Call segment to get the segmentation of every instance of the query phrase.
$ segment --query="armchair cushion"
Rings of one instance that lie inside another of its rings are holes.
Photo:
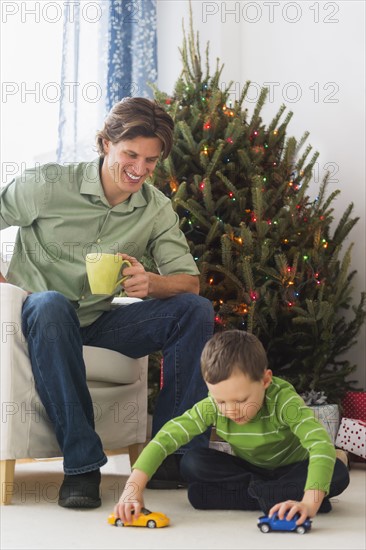
[[[108,361],[106,361],[106,349],[92,346],[83,346],[83,354],[86,367],[87,381],[121,384],[132,384],[138,380],[140,375],[139,369],[135,367],[138,360],[124,356],[123,364],[121,361],[121,353],[112,350],[108,350]]]

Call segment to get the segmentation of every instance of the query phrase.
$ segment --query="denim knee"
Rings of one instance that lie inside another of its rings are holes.
[[[38,325],[43,327],[46,325],[63,325],[68,319],[71,324],[79,324],[77,316],[74,308],[68,299],[61,293],[54,291],[47,291],[30,294],[23,304],[22,315],[22,330],[26,338],[32,328]]]
[[[189,310],[192,321],[197,327],[201,324],[203,336],[205,340],[212,336],[214,328],[214,310],[211,301],[201,296],[191,293],[182,293],[171,298],[174,302],[175,306],[182,309],[182,313]]]
[[[211,301],[204,297],[196,294],[187,292],[188,293],[182,293],[174,295],[169,299],[178,302],[176,303],[181,303],[186,305],[186,307],[199,308],[203,308],[203,310],[208,312],[213,311],[213,307]]]

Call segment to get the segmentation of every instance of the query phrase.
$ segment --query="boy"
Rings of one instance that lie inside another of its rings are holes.
[[[115,515],[125,521],[131,521],[131,509],[138,516],[143,505],[143,491],[149,478],[168,455],[211,426],[215,426],[217,434],[231,445],[234,455],[208,448],[188,450],[181,459],[181,473],[188,483],[188,497],[191,504],[198,509],[223,509],[262,510],[271,516],[277,510],[282,520],[286,512],[288,520],[299,512],[298,524],[319,512],[328,512],[332,508],[328,498],[341,493],[349,483],[348,469],[342,461],[336,458],[336,452],[325,429],[289,383],[272,375],[263,346],[255,336],[238,330],[229,330],[215,335],[206,343],[201,356],[202,373],[210,394],[181,416],[166,423],[144,450],[133,467],[133,471],[115,508]]]

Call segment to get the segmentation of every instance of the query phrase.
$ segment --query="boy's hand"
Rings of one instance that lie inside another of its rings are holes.
[[[279,519],[283,520],[286,514],[286,519],[291,520],[297,512],[300,516],[296,522],[296,526],[302,524],[308,517],[312,517],[313,515],[309,509],[306,503],[302,502],[294,501],[291,500],[283,502],[277,504],[271,508],[268,514],[270,518],[276,511],[278,513]]]
[[[142,471],[135,469],[132,473],[127,481],[119,501],[114,508],[114,515],[125,523],[130,523],[132,520],[132,510],[134,510],[133,518],[137,518],[140,515],[141,509],[144,505],[143,494],[144,489],[148,480],[148,476]]]
[[[131,523],[132,519],[136,519],[139,517],[142,507],[144,507],[144,502],[142,497],[135,496],[136,500],[131,500],[125,501],[126,496],[123,492],[118,503],[117,504],[114,509],[114,513],[115,517],[119,518],[125,523]],[[132,516],[132,511],[134,512]]]
[[[309,489],[304,492],[304,495],[302,501],[298,501],[290,500],[276,504],[269,512],[270,518],[274,512],[278,512],[279,519],[283,519],[287,511],[287,519],[292,519],[295,514],[299,512],[300,516],[296,522],[296,525],[299,525],[305,521],[308,517],[312,518],[316,515],[326,494],[324,491],[316,489]]]

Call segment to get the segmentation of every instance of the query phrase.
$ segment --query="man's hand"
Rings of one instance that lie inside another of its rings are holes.
[[[148,297],[162,299],[171,297],[181,293],[190,293],[199,294],[199,277],[195,275],[181,274],[162,275],[145,271],[144,267],[137,259],[126,254],[119,254],[131,263],[131,267],[127,267],[123,269],[123,276],[128,276],[128,279],[122,284],[128,297],[134,297],[143,298]]]
[[[144,267],[137,259],[126,254],[120,254],[123,258],[131,263],[131,267],[127,267],[123,269],[122,276],[128,276],[128,279],[124,280],[123,286],[127,296],[131,297],[146,298],[149,294],[149,274],[145,271]]]

